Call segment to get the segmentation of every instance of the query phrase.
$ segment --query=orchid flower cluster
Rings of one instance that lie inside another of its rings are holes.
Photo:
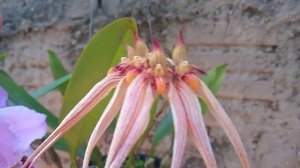
[[[171,108],[175,131],[171,168],[176,168],[180,167],[184,152],[188,133],[190,134],[207,167],[212,168],[216,168],[217,164],[210,142],[204,122],[198,97],[202,99],[208,106],[211,112],[224,130],[232,144],[244,168],[250,168],[246,153],[238,133],[230,119],[220,104],[205,84],[198,76],[205,73],[204,72],[188,62],[181,32],[176,46],[172,54],[172,59],[168,58],[155,39],[151,53],[144,42],[135,34],[135,47],[127,46],[127,56],[122,58],[120,63],[110,69],[106,77],[94,86],[87,94],[70,112],[61,123],[45,141],[36,149],[23,166],[24,168],[32,164],[38,157],[61,137],[96,105],[108,95],[113,88],[116,88],[112,97],[105,110],[100,118],[89,139],[83,163],[83,168],[87,168],[92,151],[98,141],[120,111],[119,116],[107,158],[105,168],[117,168],[121,166],[136,143],[146,129],[150,119],[150,110],[155,100],[160,97],[169,102]]]
[[[34,140],[42,138],[47,132],[46,115],[42,114],[36,112],[23,106],[15,106],[7,107],[7,102],[8,96],[6,92],[0,86],[0,168],[10,168],[18,164],[21,165],[21,162],[30,154],[32,150],[30,145]]]

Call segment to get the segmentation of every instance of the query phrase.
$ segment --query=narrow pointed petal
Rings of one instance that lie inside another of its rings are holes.
[[[145,96],[142,103],[143,105],[139,112],[139,113],[133,126],[127,136],[125,141],[124,141],[117,154],[113,160],[111,165],[108,167],[112,168],[121,167],[122,164],[125,160],[131,150],[143,133],[147,127],[150,119],[150,111],[153,101],[153,95],[151,87],[149,83],[145,91]]]
[[[173,149],[173,153],[171,167],[173,168],[177,168],[181,167],[182,158],[183,156],[186,143],[187,133],[187,127],[185,111],[184,107],[176,89],[172,83],[170,83],[170,89],[168,95],[171,108],[174,125],[175,131],[175,137]]]
[[[248,168],[250,167],[246,152],[240,137],[231,120],[223,108],[218,101],[205,84],[205,83],[200,80],[199,79],[200,84],[200,88],[197,92],[198,96],[205,101],[213,115],[219,123],[224,130],[232,144],[238,156],[241,161],[243,168]]]
[[[116,88],[116,90],[108,105],[102,115],[95,128],[92,133],[87,146],[82,167],[87,168],[89,163],[90,157],[94,147],[103,134],[104,132],[109,126],[119,111],[123,103],[126,92],[128,85],[125,79],[122,79],[121,81]]]
[[[191,136],[204,161],[206,165],[206,167],[211,168],[217,168],[217,164],[211,146],[210,142],[204,122],[203,117],[201,112],[201,108],[196,95],[183,81],[177,83],[179,83],[179,94],[181,98],[184,103],[184,106],[186,111],[188,130],[191,134]]]
[[[117,85],[122,78],[122,76],[114,74],[111,74],[95,85],[87,94],[70,112],[61,123],[45,141],[37,148],[27,160],[22,167],[25,168],[31,164],[46,150],[52,145],[67,131],[73,126],[83,117],[96,105]]]
[[[120,148],[121,144],[125,141],[126,137],[131,129],[138,115],[139,111],[143,105],[142,103],[145,96],[146,83],[145,78],[145,74],[140,74],[135,78],[129,86],[127,91],[123,105],[121,109],[119,118],[116,127],[111,145],[109,150],[108,155],[106,162],[106,167],[108,167],[112,162]]]

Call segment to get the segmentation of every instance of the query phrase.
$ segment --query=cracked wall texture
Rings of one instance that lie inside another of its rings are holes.
[[[179,31],[182,27],[189,56],[189,60],[203,69],[207,70],[219,64],[229,63],[227,76],[218,96],[237,128],[244,143],[253,168],[296,168],[300,166],[300,98],[299,94],[300,82],[300,3],[296,0],[243,0],[239,1],[227,0],[223,1],[213,0],[209,1],[201,0],[167,0],[163,1],[155,0],[144,1],[130,0],[113,0],[109,1],[93,0],[94,20],[94,30],[96,31],[109,22],[121,17],[132,16],[137,20],[142,36],[149,40],[147,20],[151,20],[153,28],[153,33],[167,50],[172,50]],[[0,34],[0,51],[7,53],[8,57],[4,63],[0,63],[0,67],[5,70],[22,86],[31,93],[52,81],[47,54],[48,48],[56,51],[70,72],[81,51],[88,40],[89,2],[84,0],[0,0],[0,7],[4,18],[3,30]],[[211,116],[207,115],[205,119],[219,166],[223,168],[240,168],[240,163],[224,133]],[[190,142],[187,148],[183,167],[204,167],[200,157]],[[39,100],[58,115],[62,98],[58,92],[54,91]]]

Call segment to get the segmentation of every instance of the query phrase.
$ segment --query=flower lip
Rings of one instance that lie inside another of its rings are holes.
[[[180,78],[194,91],[198,91],[200,88],[201,87],[198,79],[197,76],[196,76],[192,73],[188,73],[184,75]]]
[[[169,83],[167,81],[166,77],[156,77],[155,76],[154,81],[152,85],[153,89],[154,90],[160,95],[164,95],[166,92],[169,85]]]

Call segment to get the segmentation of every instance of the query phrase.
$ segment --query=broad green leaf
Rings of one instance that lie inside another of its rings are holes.
[[[41,97],[45,94],[65,84],[67,84],[67,83],[69,80],[71,76],[72,75],[68,75],[64,76],[56,80],[44,87],[38,90],[32,94],[32,98],[33,96],[36,100],[37,99]]]
[[[218,66],[207,72],[207,75],[202,79],[204,82],[212,92],[212,93],[216,95],[219,89],[222,84],[225,77],[226,70],[227,66],[227,64],[223,64]],[[170,111],[169,111],[164,119],[159,123],[152,140],[152,146],[151,153],[153,154],[156,147],[161,140],[165,137],[171,134],[174,130],[173,125],[172,115]],[[207,109],[207,107],[205,103],[201,100],[199,100],[201,104],[202,111],[204,114]]]
[[[48,50],[48,54],[50,63],[51,70],[54,78],[56,80],[65,76],[68,75],[68,74],[62,63],[55,52],[51,50]],[[63,84],[59,86],[59,88],[63,95],[64,95],[66,88],[68,83],[67,82],[63,83]]]
[[[47,121],[48,125],[52,128],[56,128],[58,125],[58,118],[55,116],[43,106],[32,97],[23,89],[15,83],[13,79],[8,76],[4,71],[0,70],[0,86],[5,89],[8,93],[9,95],[9,99],[15,104],[19,105],[23,105],[36,111],[40,113],[43,113],[47,115]]]
[[[94,36],[87,45],[81,54],[76,64],[65,93],[60,119],[63,119],[69,112],[86,94],[96,83],[106,76],[108,69],[117,63],[121,57],[126,55],[125,44],[133,45],[133,33],[137,31],[137,26],[134,20],[130,18],[125,18],[116,21],[108,25],[95,34]],[[79,146],[83,144],[89,137],[95,125],[106,105],[105,101],[101,101],[94,109],[90,111],[88,115],[73,127],[65,136],[70,148],[70,154],[73,159]]]

